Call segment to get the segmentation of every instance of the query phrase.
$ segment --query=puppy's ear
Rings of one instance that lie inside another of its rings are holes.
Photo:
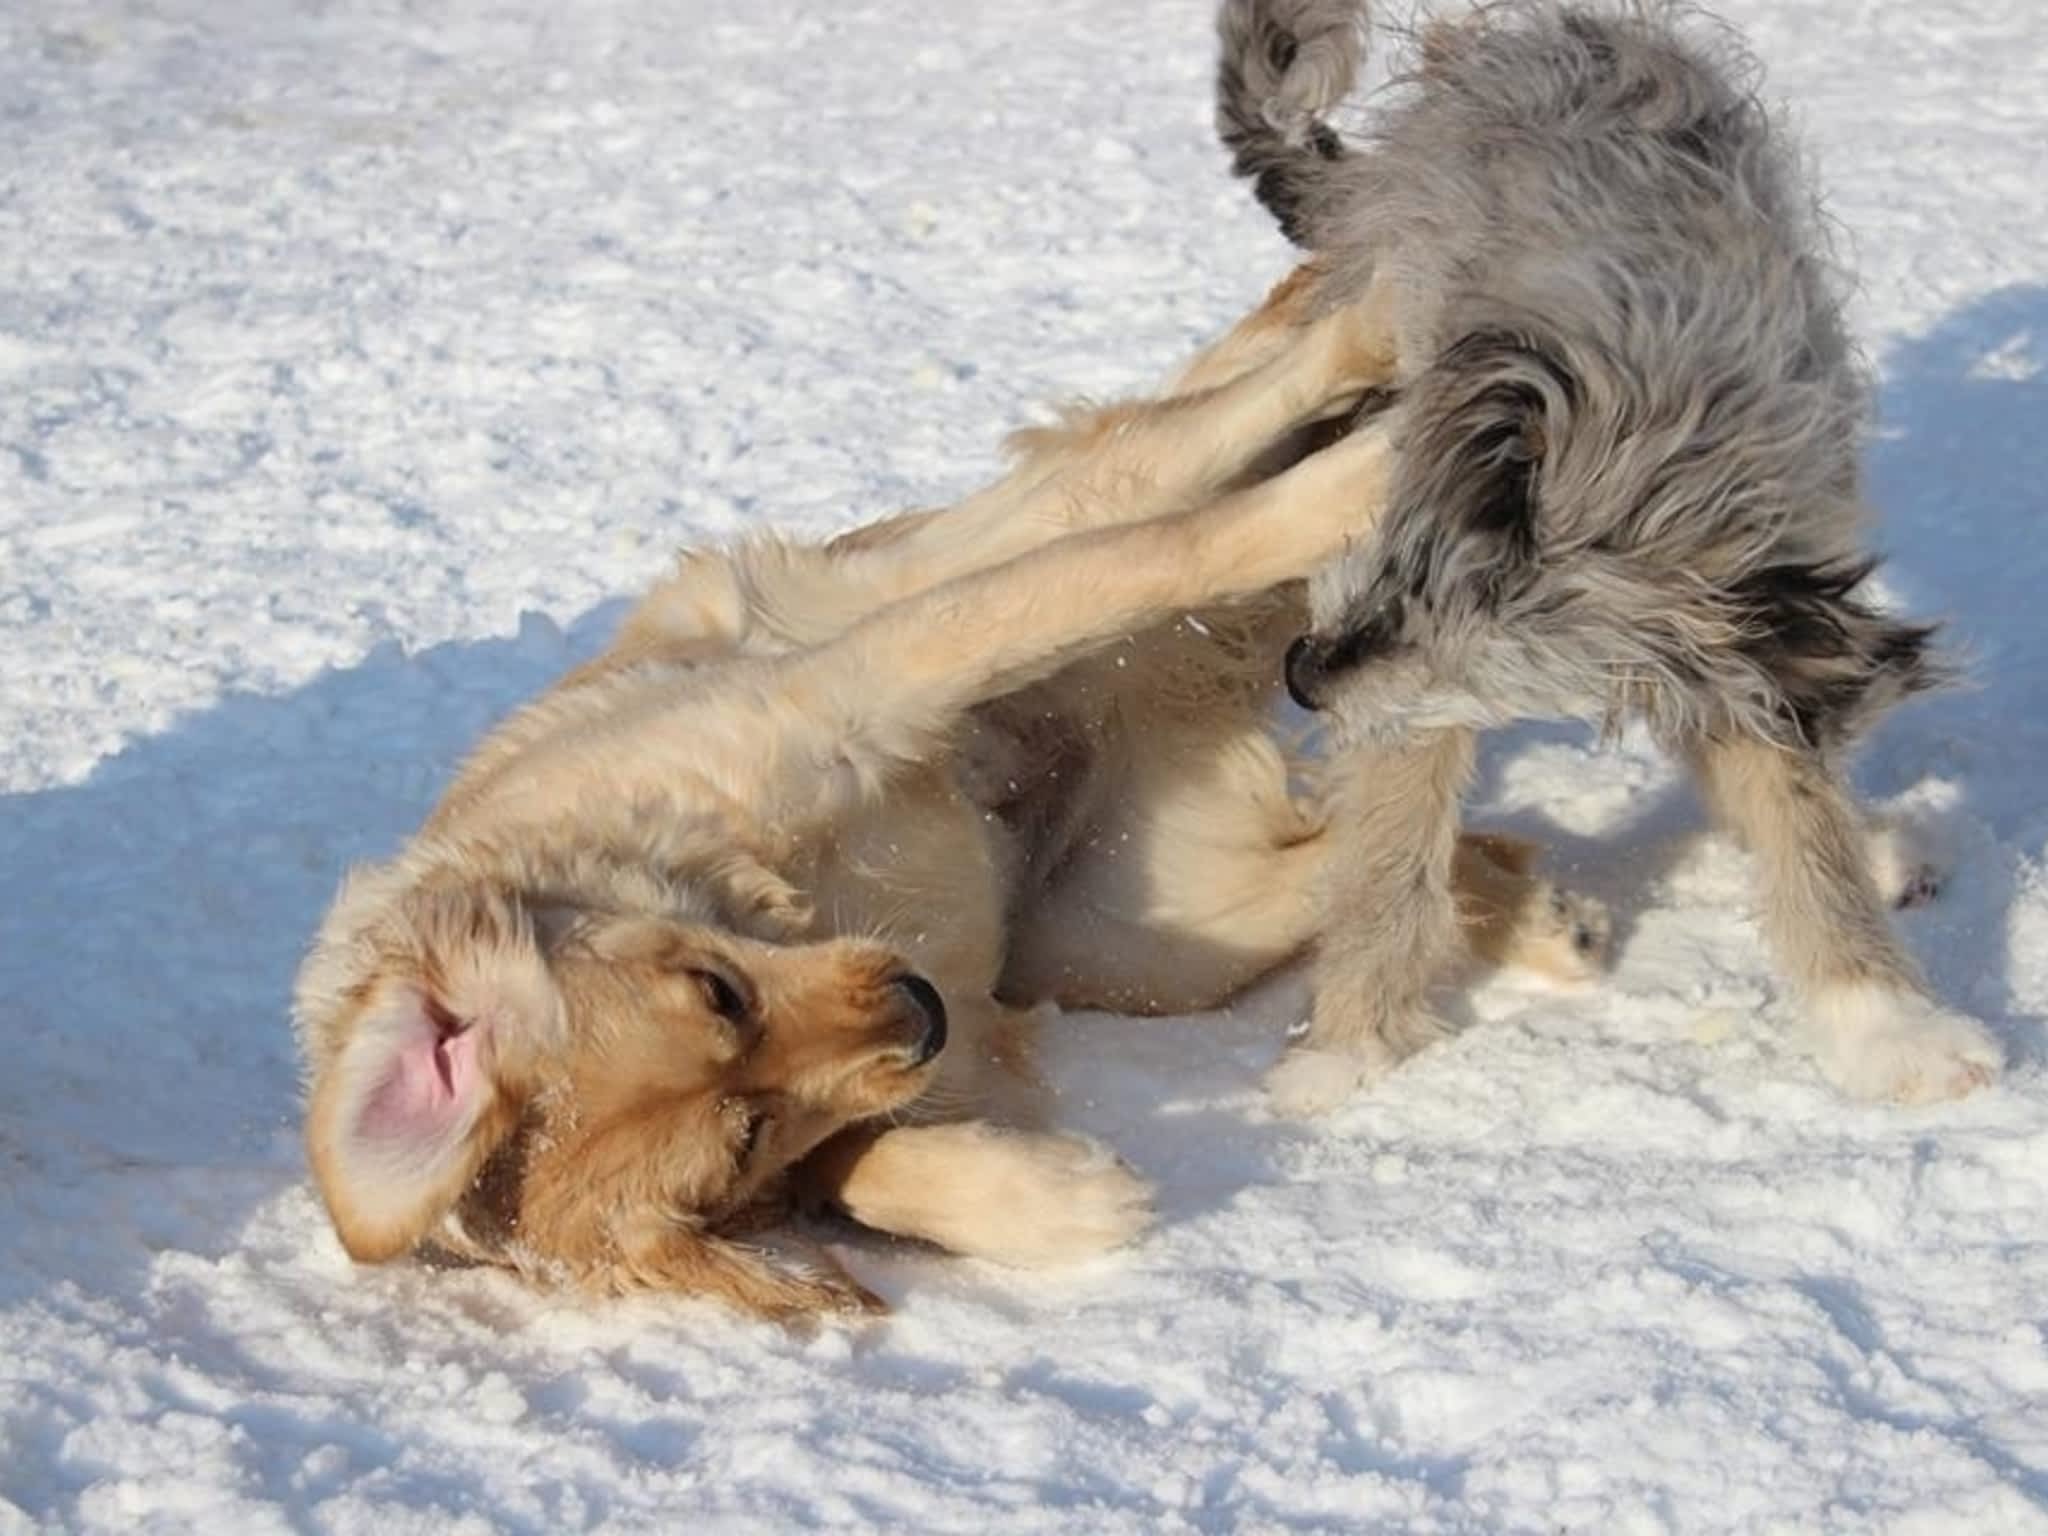
[[[1400,499],[1429,509],[1429,520],[1441,536],[1432,542],[1438,559],[1455,559],[1462,568],[1449,575],[1496,600],[1512,592],[1538,553],[1538,478],[1550,443],[1560,440],[1579,401],[1581,384],[1559,351],[1536,336],[1518,331],[1479,329],[1448,346],[1416,385],[1416,432],[1406,454]]]
[[[399,940],[384,946],[375,972],[358,987],[355,1016],[342,1028],[339,1047],[319,1068],[312,1084],[306,1131],[309,1162],[343,1245],[358,1260],[377,1263],[408,1251],[449,1210],[518,1121],[533,1063],[560,1031],[561,1001],[525,920],[502,905],[486,910],[453,896],[409,902]]]

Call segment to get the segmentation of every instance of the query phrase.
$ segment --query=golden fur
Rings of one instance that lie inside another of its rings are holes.
[[[1368,429],[1270,479],[1240,488],[1262,453],[1306,423],[1348,410],[1388,367],[1385,319],[1364,306],[1315,325],[1257,316],[1190,370],[1199,387],[1071,419],[1027,442],[1009,476],[956,508],[908,515],[820,547],[765,540],[686,558],[624,624],[615,645],[488,736],[409,848],[346,882],[300,975],[296,1009],[309,1071],[308,1159],[343,1243],[358,1259],[385,1260],[421,1244],[602,1292],[657,1288],[713,1295],[766,1317],[873,1308],[877,1302],[823,1255],[769,1251],[752,1240],[799,1199],[836,1206],[870,1227],[1021,1266],[1062,1262],[1119,1245],[1146,1221],[1145,1185],[1092,1142],[1035,1129],[1028,1028],[1041,1002],[1172,1012],[1210,1007],[1312,942],[1323,821],[1265,724],[1280,644],[1299,622],[1298,578],[1338,551],[1383,487],[1389,445]],[[1477,958],[1589,975],[1592,918],[1525,873],[1527,849],[1499,839],[1466,839],[1456,877]]]

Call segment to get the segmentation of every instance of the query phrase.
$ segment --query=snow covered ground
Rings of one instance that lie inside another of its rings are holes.
[[[1107,1137],[1160,1183],[1161,1228],[1127,1256],[1048,1281],[853,1241],[847,1260],[899,1309],[884,1325],[794,1338],[687,1301],[601,1306],[526,1293],[500,1277],[352,1269],[303,1184],[285,990],[343,862],[391,848],[475,733],[598,641],[673,545],[767,522],[815,532],[961,492],[991,471],[998,435],[1059,394],[1141,388],[1254,299],[1287,259],[1208,136],[1209,0],[602,0],[37,0],[0,9],[0,1448],[0,1529],[265,1531],[889,1528],[947,1531],[2048,1531],[2048,523],[2047,12],[2034,0],[1735,0],[1780,92],[1798,103],[1865,278],[1857,317],[1883,370],[1885,428],[1871,458],[1896,591],[1957,621],[1982,686],[1902,713],[1865,754],[1864,787],[1939,827],[1958,861],[1949,894],[1904,924],[1941,991],[1997,1027],[2015,1063],[1999,1087],[1961,1105],[1907,1113],[1845,1107],[1788,1046],[1733,851],[1710,842],[1665,764],[1561,730],[1525,731],[1490,751],[1476,813],[1547,837],[1561,866],[1626,918],[1613,984],[1584,998],[1488,988],[1475,1027],[1324,1127],[1267,1122],[1254,1086],[1301,994],[1283,980],[1220,1020],[1067,1020],[1056,1043],[1068,1119]]]

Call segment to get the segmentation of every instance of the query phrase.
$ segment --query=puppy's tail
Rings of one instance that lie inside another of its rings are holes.
[[[1217,127],[1221,140],[1232,153],[1234,172],[1253,181],[1256,196],[1295,244],[1312,245],[1318,204],[1332,164],[1345,156],[1344,142],[1321,118],[1351,90],[1363,51],[1367,20],[1365,0],[1224,0],[1218,18]]]

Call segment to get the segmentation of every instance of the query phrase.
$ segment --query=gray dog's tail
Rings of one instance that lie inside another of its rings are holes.
[[[1321,118],[1351,90],[1362,53],[1366,27],[1366,0],[1224,0],[1218,18],[1220,53],[1217,81],[1217,128],[1237,174],[1253,180],[1256,195],[1295,244],[1310,245],[1319,191],[1332,163],[1344,157],[1344,144]]]

